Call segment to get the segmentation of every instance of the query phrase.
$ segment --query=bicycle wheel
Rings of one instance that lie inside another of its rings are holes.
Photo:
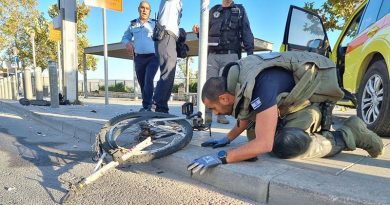
[[[178,116],[176,116],[163,113],[149,112],[136,112],[119,115],[113,118],[107,123],[103,127],[98,134],[97,138],[100,149],[103,150],[112,156],[116,161],[135,146],[150,136],[153,144],[145,148],[128,159],[127,162],[136,163],[141,163],[150,161],[154,159],[163,157],[173,153],[183,148],[191,141],[193,133],[190,123],[184,119],[174,120],[167,120],[155,122],[156,119],[173,118]]]

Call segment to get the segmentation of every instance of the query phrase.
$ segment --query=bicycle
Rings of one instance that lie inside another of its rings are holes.
[[[91,175],[80,180],[76,184],[68,182],[69,190],[59,202],[64,203],[73,197],[79,191],[83,188],[92,183],[102,176],[109,170],[118,166],[124,163],[143,163],[166,156],[178,151],[188,145],[192,138],[193,134],[193,130],[209,130],[211,137],[211,131],[210,124],[204,125],[201,112],[193,113],[193,104],[188,102],[182,105],[182,114],[186,116],[180,117],[164,113],[150,112],[134,112],[122,114],[111,119],[103,126],[97,135],[94,147],[96,155],[93,159],[97,163]],[[107,160],[110,156],[112,161]]]

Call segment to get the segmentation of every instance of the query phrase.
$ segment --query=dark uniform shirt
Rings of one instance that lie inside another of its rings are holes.
[[[261,112],[277,104],[277,97],[280,93],[285,92],[290,92],[295,85],[292,72],[286,70],[282,68],[274,67],[273,68],[269,68],[260,73],[256,80],[255,86],[252,95],[250,110],[254,110],[257,113]]]
[[[223,7],[219,5],[214,6],[210,11],[209,18],[209,48],[210,52],[224,50],[241,50],[241,42],[242,42],[246,51],[249,55],[253,54],[254,44],[254,39],[253,34],[251,30],[249,20],[246,12],[243,6],[233,2],[230,7]]]

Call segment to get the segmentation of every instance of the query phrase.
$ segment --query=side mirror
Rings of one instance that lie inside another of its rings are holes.
[[[323,45],[323,40],[321,39],[314,39],[309,41],[308,40],[307,47],[308,47],[316,49],[321,49]]]

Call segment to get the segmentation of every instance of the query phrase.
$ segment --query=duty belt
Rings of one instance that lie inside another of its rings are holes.
[[[165,34],[168,35],[172,36],[175,40],[176,42],[178,39],[178,38],[175,33],[171,32],[173,31],[165,30]]]
[[[221,54],[238,54],[238,51],[236,50],[210,50],[210,53]]]
[[[140,57],[148,57],[155,56],[155,54],[153,53],[143,54],[139,54],[135,53],[135,56]]]

